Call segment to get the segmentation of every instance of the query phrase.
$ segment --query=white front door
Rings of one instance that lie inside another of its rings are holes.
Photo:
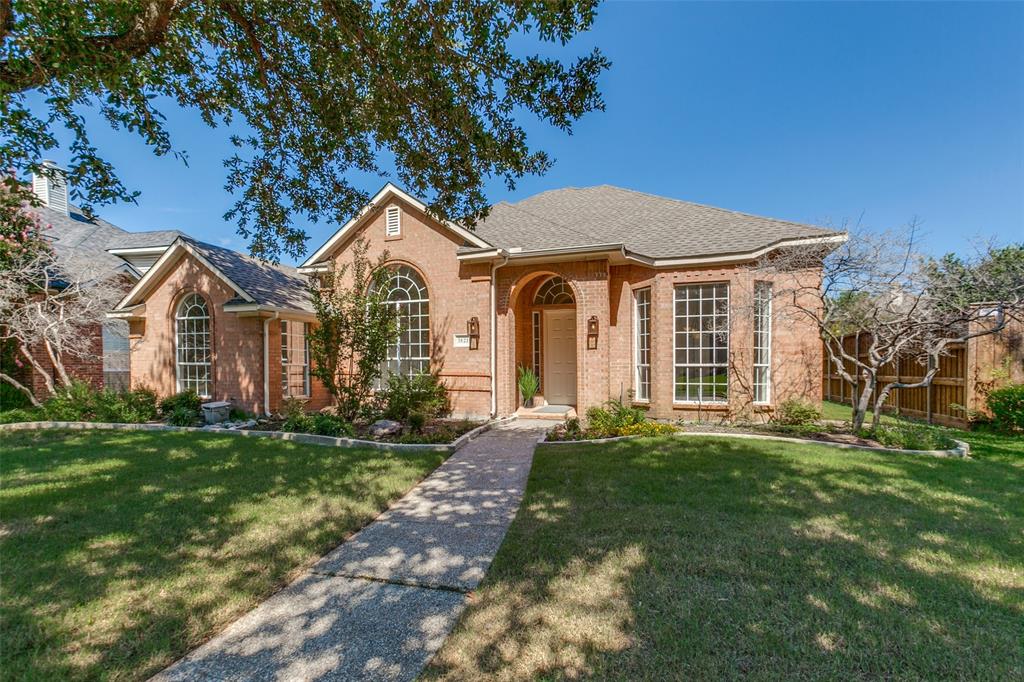
[[[549,404],[576,405],[576,309],[544,310],[544,333],[543,396]]]

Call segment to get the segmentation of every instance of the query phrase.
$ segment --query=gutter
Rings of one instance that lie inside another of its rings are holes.
[[[263,329],[263,340],[264,360],[263,364],[264,392],[264,414],[269,417],[271,415],[269,402],[270,398],[269,358],[269,325],[272,320],[278,319],[278,313],[274,312],[273,317],[264,318]]]
[[[578,255],[598,255],[612,253],[621,254],[626,260],[657,268],[678,267],[690,267],[742,262],[756,259],[780,248],[791,246],[803,246],[819,244],[840,244],[848,240],[848,234],[842,233],[829,236],[780,239],[764,247],[744,252],[736,252],[684,257],[662,258],[652,258],[628,250],[623,243],[596,244],[576,247],[527,250],[500,249],[465,253],[457,256],[459,261],[491,260],[502,255],[506,260],[512,260]]]
[[[497,413],[497,399],[496,392],[497,388],[496,373],[497,352],[496,343],[497,338],[496,327],[497,323],[496,300],[496,273],[498,269],[508,264],[509,256],[506,254],[502,263],[498,264],[492,263],[491,271],[490,294],[491,321],[490,328],[490,377],[491,399],[491,417],[496,419]]]
[[[266,305],[253,303],[241,303],[237,304],[225,304],[223,307],[224,312],[239,313],[272,313],[275,318],[283,313],[302,321],[315,321],[316,317],[314,313],[302,310],[283,307]]]

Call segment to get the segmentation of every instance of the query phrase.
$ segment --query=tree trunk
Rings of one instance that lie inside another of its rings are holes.
[[[876,384],[876,377],[871,373],[866,370],[862,372],[864,380],[860,396],[854,408],[852,428],[855,433],[859,432],[863,427],[866,416],[866,412],[870,401],[870,397]]]
[[[45,339],[44,344],[51,362],[58,374],[62,386],[67,387],[71,386],[72,381],[63,364],[63,354],[60,349],[55,349],[49,339]]]
[[[34,407],[41,407],[41,404],[29,388],[25,386],[12,377],[4,373],[0,372],[0,380],[5,381],[20,391],[24,392]]]
[[[888,385],[879,392],[874,404],[874,410],[872,424],[872,429],[875,430],[879,429],[882,409],[889,396],[892,389],[891,385]]]
[[[25,346],[19,344],[18,349],[35,371],[39,373],[43,380],[49,395],[52,396],[57,392],[52,378],[46,370],[26,348]]]

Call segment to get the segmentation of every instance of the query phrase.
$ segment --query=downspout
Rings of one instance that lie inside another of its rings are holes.
[[[274,312],[273,316],[264,319],[263,328],[263,340],[264,360],[263,364],[264,386],[264,414],[269,417],[271,415],[269,402],[270,398],[269,355],[269,323],[279,317],[279,313]]]
[[[491,272],[490,293],[491,322],[490,327],[490,377],[491,399],[491,418],[497,418],[497,398],[496,394],[497,386],[496,375],[497,353],[496,343],[497,337],[496,328],[497,322],[496,299],[496,273],[498,269],[507,265],[510,256],[506,253],[501,264],[496,265],[492,262]]]

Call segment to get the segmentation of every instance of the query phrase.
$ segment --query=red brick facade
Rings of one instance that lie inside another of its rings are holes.
[[[643,404],[654,417],[669,419],[698,417],[698,406],[675,401],[674,294],[676,285],[715,282],[730,285],[729,398],[726,404],[700,406],[701,417],[758,416],[770,412],[771,406],[788,397],[820,398],[821,349],[816,330],[798,318],[775,323],[772,332],[772,389],[769,404],[754,406],[751,392],[754,333],[751,294],[754,284],[750,269],[743,264],[696,268],[653,268],[606,257],[525,265],[502,261],[468,264],[456,258],[465,239],[395,196],[370,210],[320,262],[349,263],[352,243],[360,236],[368,241],[371,260],[387,251],[388,262],[407,265],[419,273],[428,290],[432,366],[449,388],[454,414],[483,417],[492,413],[491,377],[492,267],[494,271],[496,392],[492,401],[497,415],[512,414],[518,407],[516,367],[532,363],[532,318],[535,291],[549,275],[563,277],[573,290],[577,335],[577,408],[580,413],[611,398],[630,400],[634,394],[634,291],[649,286],[651,290],[651,396]],[[175,392],[174,311],[183,294],[198,292],[209,302],[213,318],[213,398],[229,400],[255,413],[264,411],[264,330],[268,335],[270,411],[281,406],[280,319],[223,311],[224,303],[238,294],[196,260],[186,256],[158,283],[146,300],[145,320],[132,323],[132,385],[152,387],[160,394]],[[385,236],[386,209],[393,204],[401,208],[401,234]],[[479,322],[479,338],[470,348],[455,344],[455,335],[465,335],[470,318]],[[330,402],[325,390],[313,379],[309,408],[318,408]],[[597,336],[588,340],[587,327],[589,319],[597,320]],[[807,272],[802,277],[817,278],[818,272]]]

